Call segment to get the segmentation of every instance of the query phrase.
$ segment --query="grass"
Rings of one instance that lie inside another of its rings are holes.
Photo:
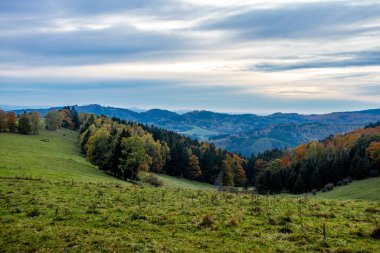
[[[76,144],[77,133],[67,130],[60,130],[54,133],[43,130],[39,136],[31,136],[0,133],[0,252],[175,252],[379,252],[379,242],[380,202],[377,198],[378,194],[379,178],[358,181],[325,194],[318,194],[319,198],[310,198],[306,196],[272,196],[240,195],[213,191],[210,185],[155,174],[164,184],[161,188],[146,187],[146,183],[134,185],[112,178],[88,163],[84,157],[80,156]],[[143,173],[142,178],[146,177],[149,173]]]
[[[378,252],[380,242],[371,235],[376,227],[375,221],[380,219],[380,204],[359,200],[342,201],[298,198],[290,198],[274,196],[239,195],[209,191],[179,189],[175,190],[108,183],[76,183],[60,181],[3,179],[0,182],[0,247],[2,252],[105,252],[272,252]]]
[[[215,190],[216,188],[215,186],[205,183],[194,181],[188,180],[186,179],[173,177],[161,174],[154,173],[140,172],[140,176],[143,182],[146,177],[150,174],[152,174],[158,178],[159,180],[163,182],[162,188],[174,189],[183,189],[204,190]],[[143,185],[148,185],[145,183],[143,183]]]
[[[374,177],[376,178],[371,178],[353,182],[347,185],[334,188],[332,191],[324,193],[319,193],[316,195],[322,198],[335,199],[361,199],[375,201],[380,201],[380,177]]]
[[[124,181],[118,180],[104,173],[88,162],[85,157],[80,155],[80,148],[76,145],[78,133],[67,129],[63,129],[53,132],[42,129],[38,135],[25,135],[9,133],[0,133],[0,177],[28,176],[42,178],[50,180],[72,180],[88,182],[88,181],[99,182],[114,182],[125,183]]]

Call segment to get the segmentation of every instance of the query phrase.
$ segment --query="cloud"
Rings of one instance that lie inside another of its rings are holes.
[[[282,71],[298,69],[323,68],[336,68],[355,67],[376,66],[380,65],[380,51],[370,51],[366,52],[360,52],[342,53],[330,55],[327,56],[328,59],[316,60],[300,60],[296,63],[286,63],[282,62],[274,64],[270,63],[261,63],[251,67],[249,70],[253,70],[272,71]],[[354,76],[349,76],[345,78],[350,78]],[[362,73],[358,75],[363,75]]]
[[[19,0],[0,2],[0,100],[5,102],[18,101],[42,104],[39,100],[49,103],[97,103],[146,107],[172,107],[240,111],[281,111],[317,110],[358,109],[358,107],[380,105],[377,98],[380,78],[380,6],[378,1],[359,1],[277,0],[273,1],[257,0],[238,1],[228,0],[211,1],[189,0],[165,1],[161,0],[135,1],[108,0],[60,1],[43,0],[35,2]],[[318,101],[324,105],[318,107]]]
[[[360,5],[342,4],[323,2],[325,3],[291,4],[279,8],[255,9],[236,14],[205,25],[201,28],[208,29],[234,31],[238,39],[252,40],[265,39],[284,39],[293,38],[303,39],[308,38],[327,39],[354,36],[360,33],[374,30],[378,31],[378,27],[364,27],[360,28],[359,24],[369,22],[373,19],[379,18],[380,12],[380,6],[376,4]]]

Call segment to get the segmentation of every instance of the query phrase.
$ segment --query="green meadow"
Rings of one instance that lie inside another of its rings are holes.
[[[156,175],[163,183],[162,187],[152,187],[144,181],[148,174],[142,173],[142,181],[133,184],[116,179],[102,172],[88,163],[76,144],[77,133],[69,130],[60,130],[54,133],[43,130],[37,136],[0,133],[0,252],[7,252],[274,252],[380,252],[379,232],[380,218],[379,177],[355,182],[347,186],[339,187],[328,193],[318,193],[316,197],[304,195],[290,197],[274,195],[268,196],[248,195],[216,192],[213,186],[161,175]]]

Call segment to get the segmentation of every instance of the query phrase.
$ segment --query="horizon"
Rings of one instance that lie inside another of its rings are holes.
[[[113,108],[120,109],[125,109],[130,110],[137,113],[142,113],[153,110],[159,110],[173,112],[179,115],[182,115],[187,113],[204,111],[207,112],[225,114],[233,115],[237,115],[250,114],[260,116],[268,116],[276,114],[291,114],[306,115],[304,116],[311,115],[324,115],[334,113],[347,113],[358,112],[374,110],[380,110],[380,108],[368,108],[360,110],[338,111],[332,111],[321,113],[307,113],[291,112],[287,112],[277,111],[266,114],[261,114],[253,112],[236,112],[216,111],[204,109],[194,109],[172,110],[164,108],[148,108],[146,109],[138,107],[130,106],[132,107],[123,107],[113,106],[101,104],[92,103],[90,104],[82,104],[60,105],[56,105],[52,106],[46,105],[47,106],[39,105],[41,106],[14,105],[10,105],[0,104],[0,109],[7,111],[33,110],[56,108],[67,106],[79,106],[77,107],[86,106],[97,106]]]
[[[237,114],[250,113],[265,115],[276,112],[308,114],[318,114],[330,112],[363,110],[369,108],[380,108],[380,36],[379,29],[380,5],[378,0],[354,1],[297,0],[275,1],[251,0],[240,2],[230,0],[212,1],[187,0],[171,1],[154,0],[144,1],[77,1],[69,0],[64,2],[43,0],[36,3],[17,0],[2,2],[0,7],[2,36],[0,34],[0,104],[16,105],[23,104],[32,106],[70,104],[90,104],[94,102],[122,108],[164,108],[171,111],[192,110],[205,110]]]

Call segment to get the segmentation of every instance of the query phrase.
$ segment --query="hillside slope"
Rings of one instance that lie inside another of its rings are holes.
[[[7,133],[0,133],[0,177],[24,177],[41,178],[54,181],[63,180],[70,180],[86,182],[102,182],[106,183],[131,184],[106,174],[95,166],[89,163],[84,156],[80,155],[80,150],[77,144],[78,132],[65,129],[61,129],[53,132],[42,129],[38,135],[26,135]],[[163,182],[162,188],[178,189],[213,190],[215,187],[209,184],[158,174],[154,174]],[[148,173],[141,173],[142,180]],[[140,183],[146,186],[151,186],[141,181]]]
[[[7,133],[0,133],[0,176],[14,177],[15,176],[29,176],[51,180],[70,180],[92,182],[109,182],[126,183],[126,182],[116,179],[104,173],[94,166],[89,163],[80,153],[79,147],[76,145],[78,133],[67,129],[61,129],[55,132],[52,132],[42,129],[38,135],[26,135]]]
[[[322,198],[335,199],[359,199],[375,201],[380,201],[380,176],[375,178],[371,178],[363,180],[355,181],[350,184],[344,186],[338,187],[329,192],[323,193],[319,193],[318,196]]]

